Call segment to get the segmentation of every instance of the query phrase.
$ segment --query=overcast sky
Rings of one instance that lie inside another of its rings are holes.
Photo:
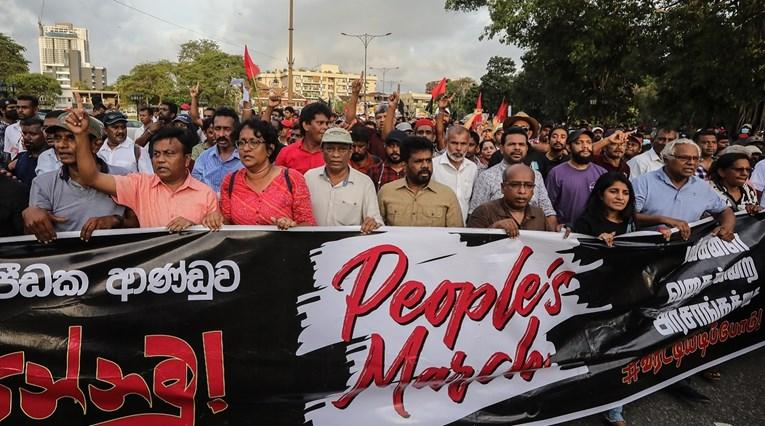
[[[337,63],[343,71],[356,72],[363,70],[363,45],[358,39],[340,36],[339,32],[376,34],[392,32],[392,36],[372,41],[368,50],[368,66],[373,67],[399,66],[400,70],[388,71],[386,78],[389,82],[401,80],[402,90],[423,91],[426,82],[444,77],[455,78],[469,76],[478,79],[484,74],[487,60],[495,55],[512,57],[520,66],[520,49],[491,40],[478,41],[489,18],[486,10],[470,13],[446,12],[443,0],[295,0],[294,37],[295,67],[312,68],[322,63]],[[288,0],[165,1],[157,0],[47,0],[42,9],[42,23],[69,22],[89,30],[91,64],[107,67],[109,84],[138,64],[163,59],[176,60],[179,45],[188,40],[210,38],[217,41],[225,52],[241,55],[244,43],[248,45],[253,60],[263,69],[285,68],[288,48]],[[44,0],[0,0],[0,8],[6,12],[0,15],[0,32],[8,33],[27,49],[26,56],[33,71],[39,71],[37,39],[37,22]],[[119,4],[127,5],[186,28],[180,28]]]

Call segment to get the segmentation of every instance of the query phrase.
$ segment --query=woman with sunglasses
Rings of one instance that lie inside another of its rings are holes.
[[[268,122],[255,119],[250,119],[241,123],[235,130],[232,137],[238,149],[243,168],[225,177],[220,187],[220,213],[211,215],[203,221],[204,225],[214,230],[220,229],[223,224],[248,225],[276,225],[280,230],[302,225],[316,225],[312,210],[310,195],[303,176],[298,171],[274,165],[275,152],[278,141],[274,130]]]
[[[746,181],[751,177],[752,167],[751,162],[748,155],[744,153],[727,153],[720,156],[712,165],[709,170],[710,182],[713,188],[726,203],[730,207],[735,211],[746,211],[752,215],[760,211],[759,201],[755,190]]]

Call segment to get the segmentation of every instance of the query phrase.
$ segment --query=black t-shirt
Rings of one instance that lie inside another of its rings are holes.
[[[555,161],[549,159],[546,155],[542,154],[539,158],[540,168],[540,172],[546,180],[547,175],[551,169],[569,160],[570,156],[566,155]]]
[[[601,217],[595,217],[595,215],[590,215],[584,214],[574,223],[574,231],[578,233],[594,236],[596,237],[603,233],[609,233],[613,232],[617,235],[623,234],[634,231],[634,224],[630,222],[615,223]]]
[[[4,175],[0,175],[0,237],[19,235],[23,234],[23,224],[21,216],[21,212],[28,206],[29,191],[29,187],[21,182],[8,177]]]

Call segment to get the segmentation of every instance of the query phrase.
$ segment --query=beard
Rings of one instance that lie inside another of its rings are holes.
[[[352,153],[351,156],[351,160],[356,163],[363,161],[366,157],[366,155],[365,154],[357,153]]]
[[[386,157],[389,163],[395,164],[400,162],[400,154],[386,154]]]
[[[582,165],[589,164],[592,160],[592,154],[586,156],[582,156],[578,153],[572,152],[571,155],[571,159],[576,163]]]
[[[459,162],[463,160],[465,158],[465,154],[459,153],[451,153],[447,151],[447,157],[451,160],[455,162]]]
[[[7,110],[5,113],[5,118],[9,121],[15,121],[19,119],[19,116],[17,111],[15,110]]]
[[[416,174],[412,176],[408,177],[412,182],[420,185],[424,185],[428,183],[429,183],[432,173],[429,171],[421,171]]]

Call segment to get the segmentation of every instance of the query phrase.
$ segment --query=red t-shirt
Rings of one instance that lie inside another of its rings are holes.
[[[313,168],[325,165],[321,150],[312,153],[307,151],[303,148],[303,140],[301,139],[285,147],[280,150],[275,161],[276,165],[285,167],[296,170],[302,174]]]

